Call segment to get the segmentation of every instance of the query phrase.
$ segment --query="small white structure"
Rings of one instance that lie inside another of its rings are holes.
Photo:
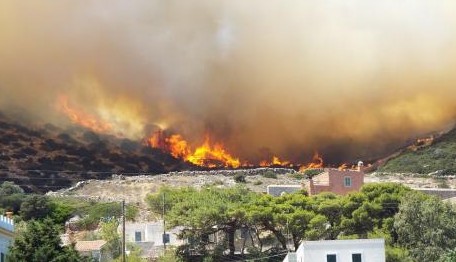
[[[132,243],[141,248],[141,257],[146,258],[157,257],[162,252],[163,248],[163,221],[155,221],[157,222],[135,223],[126,223],[125,227],[126,241],[128,243]],[[165,245],[176,246],[184,245],[184,241],[177,238],[177,235],[181,232],[182,228],[172,228],[174,229],[166,230],[166,232],[169,236],[169,241]],[[121,233],[121,225],[119,225],[118,232]]]
[[[356,239],[354,240],[334,240],[312,241],[304,241],[299,247],[296,252],[288,255],[282,262],[385,262],[385,246],[384,239]]]
[[[2,215],[0,215],[0,262],[5,262],[6,260],[6,255],[8,252],[9,247],[14,237],[14,224],[13,220],[9,218]]]
[[[163,232],[164,234],[163,225],[163,221],[156,221],[158,222],[134,223],[126,223],[126,242],[153,242],[157,245],[163,245]],[[166,230],[166,233],[170,235],[170,241],[167,245],[180,245],[184,243],[177,238],[177,234],[181,232],[177,227],[176,229]],[[121,230],[121,226],[119,226],[119,231]]]

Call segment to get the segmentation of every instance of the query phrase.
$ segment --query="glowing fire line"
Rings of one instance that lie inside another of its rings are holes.
[[[74,123],[75,123],[99,133],[104,133],[112,131],[112,124],[102,121],[98,119],[94,116],[87,113],[81,110],[79,110],[69,105],[68,97],[64,96],[60,96],[57,105],[60,110]]]

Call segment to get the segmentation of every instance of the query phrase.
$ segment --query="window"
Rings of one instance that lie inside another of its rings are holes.
[[[135,242],[141,242],[142,241],[141,236],[141,232],[140,231],[136,231],[135,234]]]
[[[344,179],[344,183],[345,187],[351,187],[352,185],[352,181],[351,177],[345,177]]]
[[[352,253],[352,262],[362,262],[362,254],[358,253],[354,253],[353,255]]]
[[[327,254],[327,262],[337,262],[336,255],[337,254]]]

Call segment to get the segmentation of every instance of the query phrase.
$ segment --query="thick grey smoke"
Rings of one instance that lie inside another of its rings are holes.
[[[305,161],[315,151],[321,151],[335,160],[348,160],[381,152],[410,137],[446,127],[453,122],[456,110],[456,15],[456,3],[451,0],[425,0],[379,1],[375,0],[315,1],[205,0],[179,1],[172,0],[100,1],[49,0],[35,1],[2,0],[0,4],[0,108],[4,111],[14,108],[24,108],[37,118],[60,123],[68,120],[62,110],[61,100],[67,101],[69,105],[111,125],[111,132],[138,139],[148,136],[152,126],[161,126],[182,134],[194,143],[201,142],[206,133],[225,143],[229,150],[243,159],[255,160],[271,153],[296,161]]]

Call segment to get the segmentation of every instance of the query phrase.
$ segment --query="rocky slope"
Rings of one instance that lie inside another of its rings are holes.
[[[410,146],[392,158],[384,165],[380,167],[378,171],[383,172],[397,172],[401,173],[405,172],[423,174],[431,174],[437,176],[449,176],[456,175],[456,129],[452,129],[447,133],[437,137],[419,140],[415,146]]]
[[[136,175],[141,174],[156,174],[179,170],[185,170],[194,168],[186,163],[160,151],[145,146],[138,142],[98,134],[79,127],[63,129],[49,124],[40,126],[26,126],[19,124],[0,114],[0,181],[10,180],[20,185],[29,191],[45,192],[71,186],[74,182],[89,179],[99,179],[110,178],[112,174]]]

